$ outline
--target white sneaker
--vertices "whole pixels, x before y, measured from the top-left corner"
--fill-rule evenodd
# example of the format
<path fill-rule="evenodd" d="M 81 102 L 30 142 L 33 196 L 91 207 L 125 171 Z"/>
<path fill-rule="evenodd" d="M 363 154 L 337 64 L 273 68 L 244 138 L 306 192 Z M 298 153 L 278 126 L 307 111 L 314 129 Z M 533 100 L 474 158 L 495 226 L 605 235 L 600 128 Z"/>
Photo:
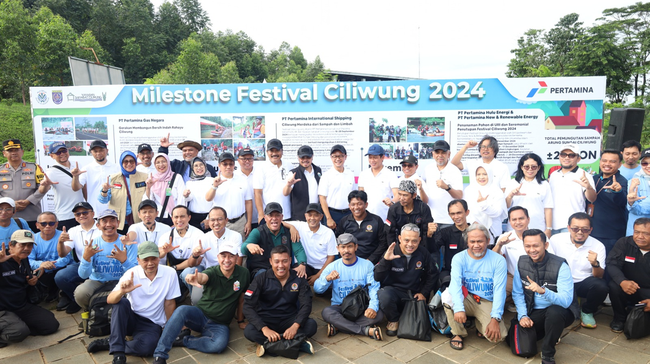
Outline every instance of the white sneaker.
<path fill-rule="evenodd" d="M 608 294 L 603 303 L 604 306 L 611 307 L 611 302 L 609 294 Z"/>

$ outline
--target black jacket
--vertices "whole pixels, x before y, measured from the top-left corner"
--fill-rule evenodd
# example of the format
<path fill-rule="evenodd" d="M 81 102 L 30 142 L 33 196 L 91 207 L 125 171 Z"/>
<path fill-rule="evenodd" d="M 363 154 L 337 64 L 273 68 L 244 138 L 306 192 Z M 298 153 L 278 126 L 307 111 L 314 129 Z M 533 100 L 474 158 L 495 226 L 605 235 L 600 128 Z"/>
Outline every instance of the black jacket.
<path fill-rule="evenodd" d="M 260 234 L 260 240 L 257 244 L 263 249 L 263 254 L 254 254 L 248 255 L 247 262 L 246 261 L 247 268 L 251 273 L 251 277 L 255 276 L 256 272 L 261 269 L 271 270 L 271 266 L 269 260 L 271 257 L 271 251 L 275 246 L 272 234 L 270 230 L 266 224 L 263 225 L 258 227 Z M 292 258 L 293 258 L 292 243 L 289 229 L 280 229 L 284 231 L 280 242 L 287 247 Z"/>
<path fill-rule="evenodd" d="M 436 257 L 435 264 L 439 263 L 440 249 L 441 247 L 445 247 L 443 267 L 439 270 L 450 271 L 452 258 L 458 253 L 466 249 L 466 244 L 462 237 L 463 231 L 460 231 L 455 225 L 451 225 L 440 230 L 436 231 L 432 239 L 428 240 L 434 242 L 427 247 L 431 254 Z"/>
<path fill-rule="evenodd" d="M 412 223 L 418 226 L 420 229 L 421 244 L 426 245 L 428 239 L 427 235 L 428 223 L 433 222 L 431 211 L 428 205 L 418 198 L 413 201 L 413 212 L 406 214 L 403 207 L 400 203 L 396 203 L 391 206 L 390 207 L 387 214 L 387 240 L 388 244 L 392 244 L 394 242 L 398 242 L 397 237 L 400 233 L 402 227 L 408 223 Z"/>
<path fill-rule="evenodd" d="M 394 254 L 401 257 L 388 261 L 382 257 L 374 268 L 374 279 L 380 283 L 382 287 L 389 286 L 396 288 L 405 292 L 410 290 L 412 294 L 421 293 L 427 300 L 438 277 L 438 272 L 432 263 L 429 252 L 422 245 L 412 254 L 409 262 L 407 264 L 407 258 L 401 251 L 399 245 L 395 245 Z"/>
<path fill-rule="evenodd" d="M 309 191 L 308 182 L 305 176 L 305 168 L 299 165 L 299 166 L 291 170 L 290 172 L 295 174 L 295 179 L 301 179 L 301 181 L 294 184 L 293 188 L 290 194 L 291 208 L 292 213 L 291 220 L 296 221 L 305 221 L 305 211 L 309 202 Z M 322 171 L 320 167 L 312 164 L 315 179 L 318 184 L 322 175 Z"/>
<path fill-rule="evenodd" d="M 182 177 L 189 166 L 190 168 L 190 163 L 183 160 L 175 159 L 170 161 L 172 171 L 178 173 Z M 207 169 L 212 177 L 217 177 L 217 169 L 213 166 L 205 162 Z M 158 150 L 158 153 L 168 154 L 168 147 L 164 147 L 160 146 Z"/>
<path fill-rule="evenodd" d="M 386 231 L 384 221 L 377 215 L 368 212 L 360 227 L 352 214 L 348 215 L 339 221 L 337 225 L 335 234 L 337 237 L 344 233 L 349 233 L 355 236 L 358 241 L 358 248 L 356 255 L 362 258 L 369 260 L 374 264 L 378 262 L 387 249 Z"/>
<path fill-rule="evenodd" d="M 28 303 L 27 294 L 28 285 L 27 280 L 33 276 L 28 259 L 23 259 L 18 263 L 13 258 L 9 258 L 6 262 L 0 264 L 0 288 L 0 311 L 15 311 L 22 308 Z"/>
<path fill-rule="evenodd" d="M 643 254 L 634 241 L 632 236 L 628 236 L 619 239 L 616 243 L 611 252 L 607 255 L 606 264 L 606 269 L 613 281 L 618 285 L 624 280 L 631 280 L 635 282 L 642 288 L 646 289 L 650 288 L 650 254 Z"/>

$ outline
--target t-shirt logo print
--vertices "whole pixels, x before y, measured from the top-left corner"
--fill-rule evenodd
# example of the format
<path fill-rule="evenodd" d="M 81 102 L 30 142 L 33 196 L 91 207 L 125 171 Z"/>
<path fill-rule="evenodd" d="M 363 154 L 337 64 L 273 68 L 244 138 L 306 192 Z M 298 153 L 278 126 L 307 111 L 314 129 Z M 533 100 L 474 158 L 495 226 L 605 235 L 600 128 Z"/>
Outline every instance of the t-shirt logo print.
<path fill-rule="evenodd" d="M 239 281 L 235 281 L 233 285 L 233 290 L 235 291 L 239 291 L 241 287 L 241 285 Z"/>

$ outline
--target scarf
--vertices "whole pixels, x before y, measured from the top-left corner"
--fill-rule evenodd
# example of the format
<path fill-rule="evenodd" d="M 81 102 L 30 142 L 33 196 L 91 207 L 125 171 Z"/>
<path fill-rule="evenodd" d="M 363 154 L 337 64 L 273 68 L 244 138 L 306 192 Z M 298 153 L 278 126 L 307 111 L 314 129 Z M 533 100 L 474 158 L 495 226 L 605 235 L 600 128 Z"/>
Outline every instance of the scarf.
<path fill-rule="evenodd" d="M 125 169 L 123 165 L 123 161 L 127 156 L 131 156 L 134 160 L 137 166 L 137 158 L 135 154 L 133 152 L 129 151 L 125 151 L 121 154 L 120 159 L 120 166 L 122 174 L 123 175 L 125 176 L 125 183 L 126 181 L 126 177 L 127 177 L 136 173 L 136 169 L 135 168 L 130 172 Z"/>
<path fill-rule="evenodd" d="M 158 198 L 158 199 L 162 204 L 165 199 L 166 195 L 166 190 L 169 186 L 169 183 L 174 173 L 171 168 L 170 160 L 167 154 L 161 153 L 157 153 L 153 160 L 154 166 L 156 160 L 160 157 L 165 158 L 167 165 L 166 171 L 162 173 L 157 171 L 153 174 L 154 183 L 151 190 Z M 169 200 L 166 209 L 171 215 L 173 209 L 176 205 L 174 198 L 170 195 Z"/>
<path fill-rule="evenodd" d="M 208 171 L 207 166 L 204 160 L 199 157 L 196 157 L 192 160 L 190 168 L 190 179 L 194 181 L 197 181 L 205 179 L 208 175 Z M 194 164 L 197 162 L 201 162 L 204 166 L 204 172 L 202 175 L 198 175 L 194 170 Z"/>

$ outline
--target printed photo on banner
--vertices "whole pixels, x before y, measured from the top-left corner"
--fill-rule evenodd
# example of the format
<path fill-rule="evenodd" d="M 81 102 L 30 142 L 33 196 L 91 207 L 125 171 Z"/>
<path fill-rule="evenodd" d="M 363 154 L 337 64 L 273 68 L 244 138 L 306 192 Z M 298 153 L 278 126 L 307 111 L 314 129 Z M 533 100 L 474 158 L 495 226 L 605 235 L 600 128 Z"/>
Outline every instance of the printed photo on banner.
<path fill-rule="evenodd" d="M 412 117 L 407 119 L 408 134 L 406 138 L 408 142 L 433 143 L 439 140 L 445 140 L 445 132 L 446 126 L 444 117 Z"/>
<path fill-rule="evenodd" d="M 418 159 L 433 159 L 433 155 L 434 149 L 433 150 L 434 143 L 419 143 L 419 152 Z M 414 145 L 418 145 L 418 143 L 414 143 Z"/>
<path fill-rule="evenodd" d="M 393 159 L 400 160 L 407 156 L 412 155 L 421 160 L 420 153 L 420 143 L 399 143 L 394 146 L 393 155 Z"/>
<path fill-rule="evenodd" d="M 60 141 L 74 140 L 74 125 L 72 117 L 43 117 L 42 120 L 43 140 Z"/>
<path fill-rule="evenodd" d="M 369 118 L 369 142 L 373 143 L 377 142 L 380 143 L 384 142 L 393 143 L 398 143 L 406 141 L 406 121 L 399 119 L 394 119 L 390 120 L 386 118 Z"/>
<path fill-rule="evenodd" d="M 232 139 L 202 139 L 201 144 L 204 147 L 200 153 L 201 157 L 207 162 L 215 161 L 218 165 L 218 159 L 220 154 L 226 152 L 233 152 L 233 143 Z"/>
<path fill-rule="evenodd" d="M 83 117 L 75 117 L 75 124 L 76 140 L 93 140 L 100 139 L 104 140 L 108 139 L 107 122 L 107 117 L 91 117 L 85 116 Z"/>
<path fill-rule="evenodd" d="M 233 123 L 231 119 L 225 117 L 219 116 L 200 116 L 201 136 L 202 139 L 219 138 L 232 138 L 233 134 L 232 129 Z"/>
<path fill-rule="evenodd" d="M 256 139 L 261 138 L 265 138 L 265 116 L 234 116 L 233 119 L 233 125 L 234 137 L 249 139 L 255 138 Z"/>
<path fill-rule="evenodd" d="M 233 139 L 234 156 L 238 157 L 241 150 L 245 148 L 249 148 L 253 150 L 255 154 L 253 157 L 255 161 L 263 161 L 266 159 L 265 152 L 265 139 L 236 139 Z"/>

